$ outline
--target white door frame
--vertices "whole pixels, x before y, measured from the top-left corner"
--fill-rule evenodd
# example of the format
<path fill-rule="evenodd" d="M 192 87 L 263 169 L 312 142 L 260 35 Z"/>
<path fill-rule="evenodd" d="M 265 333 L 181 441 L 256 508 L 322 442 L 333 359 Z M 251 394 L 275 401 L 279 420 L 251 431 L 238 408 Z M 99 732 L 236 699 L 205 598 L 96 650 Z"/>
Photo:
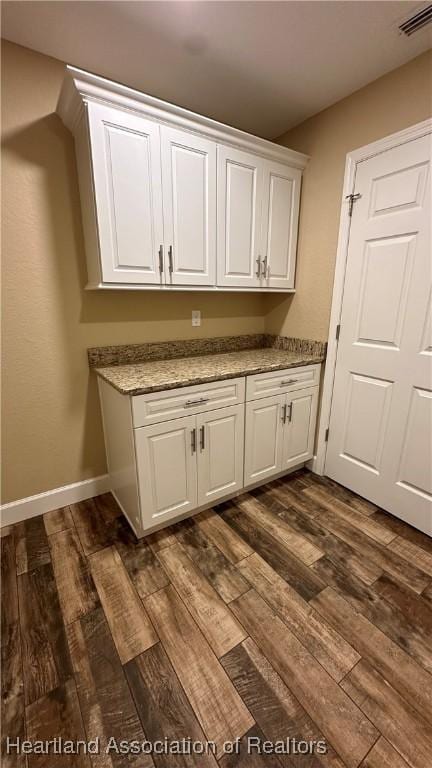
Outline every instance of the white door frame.
<path fill-rule="evenodd" d="M 428 119 L 406 129 L 359 148 L 347 154 L 346 158 L 336 259 L 328 342 L 318 434 L 316 455 L 309 465 L 311 470 L 320 475 L 324 475 L 327 446 L 326 433 L 329 426 L 337 353 L 336 329 L 339 323 L 341 314 L 351 219 L 348 214 L 348 202 L 345 198 L 354 192 L 357 164 L 397 146 L 417 139 L 432 132 L 432 119 Z"/>

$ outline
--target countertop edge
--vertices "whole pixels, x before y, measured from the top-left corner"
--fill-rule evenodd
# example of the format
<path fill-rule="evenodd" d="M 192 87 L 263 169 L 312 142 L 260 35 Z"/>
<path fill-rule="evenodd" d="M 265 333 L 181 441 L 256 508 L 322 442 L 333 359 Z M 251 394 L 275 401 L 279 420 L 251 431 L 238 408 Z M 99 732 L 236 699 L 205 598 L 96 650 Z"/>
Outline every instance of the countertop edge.
<path fill-rule="evenodd" d="M 120 387 L 113 382 L 103 374 L 104 368 L 93 368 L 94 373 L 111 386 L 118 392 L 123 395 L 130 396 L 135 396 L 174 389 L 183 388 L 190 386 L 235 378 L 243 377 L 303 366 L 322 364 L 325 360 L 325 356 L 318 356 L 305 359 L 301 359 L 291 363 L 282 363 L 262 365 L 242 371 L 237 371 L 232 373 L 212 374 L 191 378 L 186 381 L 174 381 L 164 384 L 145 387 L 133 388 Z"/>

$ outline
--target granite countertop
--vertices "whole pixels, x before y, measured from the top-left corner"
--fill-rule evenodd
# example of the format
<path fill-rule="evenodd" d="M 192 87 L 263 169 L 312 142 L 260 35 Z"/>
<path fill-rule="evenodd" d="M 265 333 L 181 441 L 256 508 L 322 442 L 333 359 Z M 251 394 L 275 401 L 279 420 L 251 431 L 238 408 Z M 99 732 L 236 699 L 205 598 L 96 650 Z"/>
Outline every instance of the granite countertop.
<path fill-rule="evenodd" d="M 97 374 L 122 394 L 136 395 L 247 375 L 281 370 L 286 368 L 321 363 L 325 357 L 265 347 L 231 352 L 151 361 L 138 363 L 95 368 Z"/>

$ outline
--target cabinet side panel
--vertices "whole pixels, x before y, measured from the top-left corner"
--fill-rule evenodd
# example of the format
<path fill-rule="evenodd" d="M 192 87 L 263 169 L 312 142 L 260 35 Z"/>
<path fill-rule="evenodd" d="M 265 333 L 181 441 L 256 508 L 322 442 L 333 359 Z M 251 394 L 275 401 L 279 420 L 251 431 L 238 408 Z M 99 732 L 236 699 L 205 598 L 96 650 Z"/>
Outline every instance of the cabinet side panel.
<path fill-rule="evenodd" d="M 75 145 L 83 225 L 87 262 L 88 280 L 90 284 L 100 284 L 101 278 L 99 240 L 93 181 L 93 174 L 89 140 L 87 111 L 84 111 L 75 133 Z"/>
<path fill-rule="evenodd" d="M 98 383 L 102 409 L 103 421 L 108 468 L 110 476 L 111 488 L 126 515 L 137 533 L 141 533 L 141 519 L 138 495 L 134 437 L 132 425 L 130 398 L 119 393 L 107 383 L 99 379 Z"/>

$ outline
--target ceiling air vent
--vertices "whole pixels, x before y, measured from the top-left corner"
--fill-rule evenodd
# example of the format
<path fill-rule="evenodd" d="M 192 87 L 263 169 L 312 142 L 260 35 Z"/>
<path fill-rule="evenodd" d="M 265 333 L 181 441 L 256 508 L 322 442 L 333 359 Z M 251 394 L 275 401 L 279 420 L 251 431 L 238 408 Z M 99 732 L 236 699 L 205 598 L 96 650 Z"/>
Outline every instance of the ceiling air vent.
<path fill-rule="evenodd" d="M 429 4 L 408 18 L 402 23 L 398 27 L 401 33 L 407 36 L 411 36 L 432 21 L 432 4 Z"/>

